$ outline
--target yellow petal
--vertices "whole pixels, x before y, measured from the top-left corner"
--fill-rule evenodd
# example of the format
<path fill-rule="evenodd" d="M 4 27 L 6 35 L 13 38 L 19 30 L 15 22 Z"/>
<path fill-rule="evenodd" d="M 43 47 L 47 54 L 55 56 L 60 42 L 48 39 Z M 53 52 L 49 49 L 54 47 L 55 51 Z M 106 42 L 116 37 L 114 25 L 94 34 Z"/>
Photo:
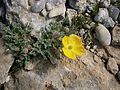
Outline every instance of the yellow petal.
<path fill-rule="evenodd" d="M 85 50 L 84 46 L 79 46 L 81 47 L 74 47 L 72 50 L 72 52 L 79 56 L 83 56 L 85 54 Z"/>
<path fill-rule="evenodd" d="M 65 48 L 69 43 L 68 44 L 68 39 L 69 37 L 68 36 L 64 36 L 62 39 L 62 43 Z"/>
<path fill-rule="evenodd" d="M 76 55 L 71 51 L 65 48 L 62 48 L 63 51 L 66 57 L 67 56 L 69 58 L 74 60 L 75 58 L 76 60 Z"/>
<path fill-rule="evenodd" d="M 74 34 L 72 34 L 69 36 L 69 40 L 70 42 L 68 43 L 71 43 L 77 46 L 79 46 L 83 45 L 82 41 L 80 37 Z"/>

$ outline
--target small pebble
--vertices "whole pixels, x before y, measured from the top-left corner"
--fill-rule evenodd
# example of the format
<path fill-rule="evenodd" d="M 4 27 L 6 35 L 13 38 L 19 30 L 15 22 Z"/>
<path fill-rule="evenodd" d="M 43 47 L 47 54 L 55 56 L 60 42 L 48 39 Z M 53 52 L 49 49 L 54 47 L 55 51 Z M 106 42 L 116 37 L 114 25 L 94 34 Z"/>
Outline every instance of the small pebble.
<path fill-rule="evenodd" d="M 85 24 L 84 27 L 86 29 L 90 29 L 91 28 L 89 24 Z"/>
<path fill-rule="evenodd" d="M 43 9 L 41 12 L 41 14 L 45 17 L 46 17 L 48 13 L 47 13 L 46 9 Z"/>

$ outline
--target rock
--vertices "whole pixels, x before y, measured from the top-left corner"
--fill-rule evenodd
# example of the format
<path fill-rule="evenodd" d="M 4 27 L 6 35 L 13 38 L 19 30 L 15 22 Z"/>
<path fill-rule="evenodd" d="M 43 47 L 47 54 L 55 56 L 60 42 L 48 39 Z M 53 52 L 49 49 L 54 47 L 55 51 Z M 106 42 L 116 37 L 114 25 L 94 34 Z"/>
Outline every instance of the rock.
<path fill-rule="evenodd" d="M 101 48 L 97 48 L 96 51 L 96 55 L 107 60 L 109 59 L 109 58 L 105 50 L 106 49 Z"/>
<path fill-rule="evenodd" d="M 103 25 L 107 28 L 114 27 L 115 23 L 111 17 L 108 17 L 103 20 Z"/>
<path fill-rule="evenodd" d="M 109 73 L 104 66 L 104 65 L 101 59 L 95 55 L 95 57 L 91 52 L 87 51 L 86 52 L 86 56 L 79 58 L 77 62 L 75 61 L 71 61 L 64 57 L 60 64 L 56 67 L 55 67 L 45 60 L 40 60 L 39 63 L 36 64 L 34 69 L 31 71 L 25 71 L 23 70 L 18 72 L 13 76 L 15 77 L 10 78 L 10 81 L 4 84 L 4 89 L 7 90 L 17 90 L 15 89 L 22 90 L 111 90 L 109 89 L 115 90 L 119 90 L 120 86 L 115 79 L 114 76 Z M 50 89 L 51 88 L 53 89 Z"/>
<path fill-rule="evenodd" d="M 76 0 L 77 1 L 76 4 L 77 8 L 78 6 L 78 10 L 80 13 L 85 12 L 87 4 L 87 0 Z"/>
<path fill-rule="evenodd" d="M 55 7 L 50 3 L 46 3 L 46 7 L 47 11 L 49 11 L 53 9 Z"/>
<path fill-rule="evenodd" d="M 81 28 L 83 29 L 80 29 L 80 32 L 79 32 L 82 37 L 85 33 L 85 29 Z"/>
<path fill-rule="evenodd" d="M 48 13 L 47 13 L 46 9 L 43 9 L 41 12 L 41 14 L 45 17 L 46 17 Z"/>
<path fill-rule="evenodd" d="M 35 2 L 35 0 L 28 0 L 28 2 L 29 6 L 33 6 Z"/>
<path fill-rule="evenodd" d="M 91 13 L 93 11 L 93 7 L 89 5 L 86 6 L 86 11 L 87 13 Z"/>
<path fill-rule="evenodd" d="M 20 5 L 26 9 L 30 8 L 29 7 L 28 4 L 28 0 L 16 0 Z"/>
<path fill-rule="evenodd" d="M 90 24 L 91 28 L 93 28 L 94 29 L 96 25 L 95 22 L 91 22 Z"/>
<path fill-rule="evenodd" d="M 111 18 L 115 21 L 116 21 L 119 15 L 120 11 L 117 7 L 111 5 L 109 8 L 109 14 Z"/>
<path fill-rule="evenodd" d="M 107 46 L 105 45 L 110 45 L 111 41 L 111 35 L 107 28 L 105 28 L 102 24 L 98 24 L 98 26 L 96 26 L 95 31 L 96 36 L 99 41 L 101 44 Z"/>
<path fill-rule="evenodd" d="M 89 24 L 85 24 L 84 27 L 85 29 L 89 29 L 90 31 L 91 28 Z"/>
<path fill-rule="evenodd" d="M 25 70 L 30 71 L 31 69 L 32 71 L 35 66 L 32 62 L 27 62 L 26 67 L 25 65 Z"/>
<path fill-rule="evenodd" d="M 67 2 L 66 2 L 72 9 L 77 10 L 79 9 L 76 5 L 77 0 L 67 0 Z"/>
<path fill-rule="evenodd" d="M 20 5 L 18 4 L 20 3 L 16 3 L 16 0 L 13 0 L 11 1 L 12 5 L 13 6 L 9 5 L 9 2 L 7 2 L 9 0 L 5 0 L 7 1 L 5 2 L 7 8 L 6 9 L 6 17 L 7 19 L 10 23 L 15 22 L 21 23 L 22 25 L 26 26 L 26 23 L 28 26 L 28 24 L 34 29 L 32 30 L 39 31 L 41 30 L 39 29 L 43 27 L 48 24 L 49 24 L 49 21 L 50 23 L 52 19 L 50 20 L 45 20 L 45 17 L 40 16 L 40 14 L 38 13 L 33 13 L 25 9 Z"/>
<path fill-rule="evenodd" d="M 107 65 L 107 70 L 109 70 L 112 74 L 116 75 L 119 69 L 118 70 L 118 66 L 115 59 L 113 58 L 109 58 Z"/>
<path fill-rule="evenodd" d="M 0 38 L 0 84 L 2 84 L 6 82 L 7 82 L 8 74 L 9 71 L 14 61 L 14 60 L 11 54 L 6 54 L 5 51 L 5 47 L 2 46 L 4 45 L 2 40 Z"/>
<path fill-rule="evenodd" d="M 62 75 L 62 80 L 63 84 L 65 87 L 69 86 L 71 82 L 77 78 L 77 76 L 74 72 L 70 71 L 67 72 Z M 68 77 L 69 77 L 69 78 L 68 79 Z"/>
<path fill-rule="evenodd" d="M 67 16 L 70 24 L 71 26 L 71 21 L 74 16 L 77 16 L 77 11 L 76 11 L 73 9 L 67 9 L 66 14 L 66 18 Z"/>
<path fill-rule="evenodd" d="M 108 18 L 109 16 L 108 10 L 105 8 L 99 8 L 99 12 L 98 13 L 95 17 L 94 20 L 97 22 L 101 22 L 102 23 L 104 19 Z"/>
<path fill-rule="evenodd" d="M 66 9 L 64 4 L 62 4 L 60 5 L 59 6 L 55 8 L 50 11 L 48 17 L 51 18 L 61 15 L 63 15 L 64 17 Z"/>
<path fill-rule="evenodd" d="M 105 7 L 105 8 L 109 7 L 110 4 L 110 0 L 100 0 L 100 5 L 101 7 Z"/>
<path fill-rule="evenodd" d="M 47 0 L 38 0 L 38 2 L 37 0 L 31 8 L 32 12 L 37 13 L 39 13 L 43 8 L 44 10 L 45 6 Z"/>
<path fill-rule="evenodd" d="M 112 31 L 112 45 L 119 45 L 120 47 L 120 27 L 119 26 L 115 26 Z"/>
<path fill-rule="evenodd" d="M 114 58 L 115 58 L 116 61 L 119 66 L 120 64 L 120 52 L 119 54 L 120 49 L 118 48 L 113 47 L 109 46 L 107 48 L 108 54 Z"/>

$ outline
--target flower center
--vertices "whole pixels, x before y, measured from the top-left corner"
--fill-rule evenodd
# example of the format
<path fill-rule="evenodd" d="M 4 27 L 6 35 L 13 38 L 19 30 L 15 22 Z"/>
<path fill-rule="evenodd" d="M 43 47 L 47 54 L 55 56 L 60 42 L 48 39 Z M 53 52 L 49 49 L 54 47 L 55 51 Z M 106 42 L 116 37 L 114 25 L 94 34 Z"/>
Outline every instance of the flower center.
<path fill-rule="evenodd" d="M 72 50 L 73 46 L 72 48 L 72 45 L 69 45 L 68 48 L 70 50 Z"/>

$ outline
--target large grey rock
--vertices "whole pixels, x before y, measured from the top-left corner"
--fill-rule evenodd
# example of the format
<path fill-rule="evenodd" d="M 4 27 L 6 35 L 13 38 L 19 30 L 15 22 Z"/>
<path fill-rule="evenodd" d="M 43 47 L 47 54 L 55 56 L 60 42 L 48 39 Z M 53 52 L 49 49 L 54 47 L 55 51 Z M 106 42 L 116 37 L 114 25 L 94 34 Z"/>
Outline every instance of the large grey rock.
<path fill-rule="evenodd" d="M 110 4 L 110 0 L 100 0 L 100 5 L 101 7 L 105 7 L 105 8 L 109 7 Z"/>
<path fill-rule="evenodd" d="M 112 45 L 119 45 L 120 47 L 120 27 L 119 26 L 115 26 L 112 31 Z"/>
<path fill-rule="evenodd" d="M 23 71 L 25 70 L 20 71 L 14 75 L 14 77 L 10 79 L 10 81 L 4 84 L 5 90 L 111 90 L 119 90 L 120 86 L 116 81 L 114 77 L 105 69 L 104 64 L 103 64 L 101 59 L 95 55 L 94 55 L 88 51 L 86 52 L 86 56 L 81 57 L 78 62 L 68 60 L 67 58 L 63 58 L 62 62 L 56 67 L 55 67 L 48 62 L 43 60 L 43 61 L 41 60 L 32 71 Z"/>
<path fill-rule="evenodd" d="M 95 17 L 94 20 L 97 22 L 103 22 L 103 20 L 109 17 L 109 14 L 107 9 L 105 8 L 99 8 L 99 12 L 98 13 Z"/>
<path fill-rule="evenodd" d="M 0 84 L 2 84 L 6 82 L 7 82 L 8 74 L 9 71 L 12 65 L 14 60 L 11 54 L 6 54 L 5 51 L 5 47 L 3 47 L 4 44 L 1 38 L 0 41 Z"/>
<path fill-rule="evenodd" d="M 119 15 L 120 11 L 117 7 L 111 5 L 109 8 L 109 14 L 111 18 L 115 21 L 116 21 Z"/>
<path fill-rule="evenodd" d="M 115 23 L 111 17 L 108 17 L 103 20 L 103 24 L 106 28 L 113 27 L 114 27 Z"/>
<path fill-rule="evenodd" d="M 111 35 L 109 31 L 106 27 L 101 24 L 98 24 L 95 29 L 95 33 L 97 38 L 101 44 L 107 46 L 105 45 L 110 45 L 111 41 Z"/>

